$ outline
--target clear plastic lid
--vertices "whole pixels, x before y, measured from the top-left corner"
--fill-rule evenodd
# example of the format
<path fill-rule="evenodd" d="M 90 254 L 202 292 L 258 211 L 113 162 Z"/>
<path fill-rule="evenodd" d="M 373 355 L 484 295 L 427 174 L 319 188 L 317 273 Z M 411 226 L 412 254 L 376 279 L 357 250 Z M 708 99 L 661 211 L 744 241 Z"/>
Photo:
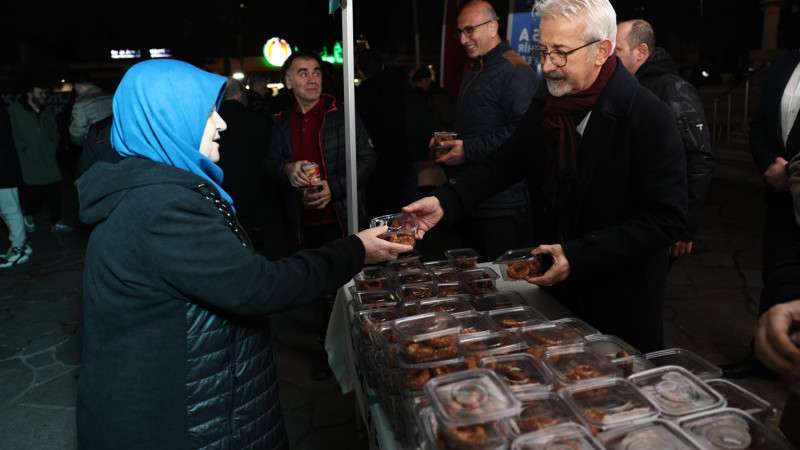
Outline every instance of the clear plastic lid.
<path fill-rule="evenodd" d="M 445 283 L 438 283 L 438 291 L 440 296 L 461 296 L 474 297 L 474 292 L 467 285 L 460 281 L 455 282 Z"/>
<path fill-rule="evenodd" d="M 587 337 L 586 339 L 586 343 L 613 360 L 635 355 L 641 355 L 641 352 L 617 336 L 605 334 L 598 334 Z"/>
<path fill-rule="evenodd" d="M 685 368 L 678 366 L 664 366 L 631 375 L 628 379 L 655 403 L 659 406 L 664 416 L 674 417 L 696 413 L 706 410 L 725 406 L 725 402 L 723 397 Z"/>
<path fill-rule="evenodd" d="M 544 315 L 533 307 L 523 305 L 508 308 L 493 310 L 488 312 L 489 317 L 495 322 L 498 328 L 509 329 L 515 329 L 527 326 L 544 323 L 548 321 Z"/>
<path fill-rule="evenodd" d="M 395 308 L 389 308 L 385 309 L 381 309 L 367 310 L 355 312 L 353 316 L 355 325 L 364 335 L 368 336 L 371 329 L 382 324 L 393 321 L 396 319 L 403 317 L 403 313 L 399 310 Z"/>
<path fill-rule="evenodd" d="M 560 393 L 576 414 L 594 431 L 601 431 L 614 426 L 657 417 L 659 413 L 658 407 L 649 399 L 639 391 L 633 383 L 622 378 L 607 378 L 577 384 L 563 388 Z"/>
<path fill-rule="evenodd" d="M 481 267 L 483 268 L 468 269 L 462 270 L 462 278 L 465 284 L 471 289 L 474 294 L 479 295 L 497 291 L 495 284 L 495 280 L 499 277 L 495 271 L 488 267 Z"/>
<path fill-rule="evenodd" d="M 532 248 L 524 248 L 506 251 L 493 262 L 498 265 L 500 273 L 505 281 L 519 281 L 529 277 L 541 275 L 543 271 L 542 257 L 538 255 L 531 255 Z"/>
<path fill-rule="evenodd" d="M 412 257 L 399 258 L 393 261 L 388 262 L 386 266 L 390 272 L 394 273 L 399 272 L 410 270 L 420 270 L 424 268 L 420 256 L 410 256 Z"/>
<path fill-rule="evenodd" d="M 396 273 L 395 277 L 399 285 L 423 283 L 434 282 L 438 282 L 432 272 L 424 269 L 414 269 Z"/>
<path fill-rule="evenodd" d="M 633 374 L 652 369 L 656 367 L 653 363 L 645 359 L 640 355 L 634 355 L 623 358 L 619 358 L 612 360 L 612 363 L 620 369 L 624 377 L 627 377 Z"/>
<path fill-rule="evenodd" d="M 460 271 L 454 267 L 446 267 L 448 268 L 434 269 L 432 271 L 438 283 L 454 283 L 460 281 Z"/>
<path fill-rule="evenodd" d="M 427 261 L 423 263 L 425 268 L 432 270 L 454 269 L 457 267 L 454 261 L 448 258 L 449 259 Z"/>
<path fill-rule="evenodd" d="M 525 350 L 527 346 L 523 340 L 518 336 L 506 330 L 500 330 L 487 333 L 460 334 L 458 338 L 460 351 L 465 356 L 477 359 L 488 356 L 497 356 L 519 352 Z"/>
<path fill-rule="evenodd" d="M 607 377 L 621 377 L 621 373 L 617 367 L 601 353 L 591 347 L 581 346 L 567 346 L 551 347 L 546 350 L 542 358 L 555 375 L 560 383 L 565 386 L 589 380 Z"/>
<path fill-rule="evenodd" d="M 502 435 L 496 422 L 457 426 L 445 426 L 441 424 L 435 413 L 433 406 L 427 406 L 419 411 L 419 423 L 422 430 L 422 443 L 421 448 L 429 449 L 452 450 L 500 450 L 508 448 L 507 439 Z"/>
<path fill-rule="evenodd" d="M 375 291 L 358 291 L 353 294 L 353 299 L 356 311 L 371 309 L 392 308 L 397 306 L 399 302 L 399 299 L 393 291 L 385 290 L 379 290 Z"/>
<path fill-rule="evenodd" d="M 396 344 L 398 341 L 397 336 L 393 328 L 389 322 L 387 322 L 372 328 L 369 333 L 369 338 L 377 348 L 383 348 L 391 344 Z"/>
<path fill-rule="evenodd" d="M 413 300 L 438 297 L 439 292 L 437 283 L 431 281 L 420 283 L 400 285 L 398 289 L 399 294 L 402 301 L 407 302 Z"/>
<path fill-rule="evenodd" d="M 563 324 L 552 322 L 547 322 L 539 324 L 523 327 L 518 330 L 528 345 L 529 349 L 538 349 L 541 351 L 532 354 L 536 356 L 541 356 L 545 348 L 567 345 L 581 345 L 585 343 L 585 339 L 575 329 Z"/>
<path fill-rule="evenodd" d="M 457 249 L 449 249 L 444 252 L 445 256 L 453 261 L 459 269 L 470 269 L 475 267 L 480 256 L 477 251 L 471 248 L 459 248 Z"/>
<path fill-rule="evenodd" d="M 450 296 L 442 296 L 435 298 L 421 299 L 416 301 L 416 308 L 419 314 L 438 311 L 450 313 L 449 314 L 466 312 L 474 310 L 467 296 L 463 295 L 454 295 Z"/>
<path fill-rule="evenodd" d="M 710 379 L 705 380 L 706 384 L 723 396 L 726 401 L 727 407 L 742 410 L 757 419 L 763 421 L 776 414 L 776 408 L 768 402 L 755 394 L 726 379 Z"/>
<path fill-rule="evenodd" d="M 497 329 L 492 321 L 489 320 L 487 316 L 476 311 L 466 311 L 468 312 L 453 313 L 452 315 L 457 319 L 461 326 L 460 334 L 483 333 L 497 331 Z"/>
<path fill-rule="evenodd" d="M 545 365 L 542 361 L 526 353 L 517 353 L 508 355 L 485 357 L 478 361 L 478 367 L 480 367 L 492 370 L 510 387 L 516 392 L 525 391 L 542 390 L 547 391 L 551 390 L 554 386 L 555 377 Z"/>
<path fill-rule="evenodd" d="M 444 336 L 457 334 L 460 330 L 460 326 L 457 320 L 450 314 L 443 312 L 432 312 L 409 317 L 404 317 L 394 321 L 392 325 L 401 343 L 419 342 Z"/>
<path fill-rule="evenodd" d="M 741 410 L 730 408 L 723 408 L 689 416 L 678 420 L 678 426 L 689 434 L 704 448 L 715 450 L 742 449 L 755 449 L 788 450 L 794 448 L 785 438 Z"/>
<path fill-rule="evenodd" d="M 425 392 L 431 400 L 437 419 L 446 427 L 470 425 L 496 421 L 512 417 L 519 413 L 521 404 L 505 383 L 493 371 L 486 369 L 473 369 L 441 376 L 430 380 L 424 387 Z"/>
<path fill-rule="evenodd" d="M 391 289 L 392 285 L 390 275 L 386 268 L 382 266 L 368 266 L 353 277 L 354 285 L 357 291 L 364 291 L 387 290 Z"/>
<path fill-rule="evenodd" d="M 701 379 L 705 379 L 718 378 L 722 376 L 722 371 L 720 367 L 692 352 L 688 350 L 679 348 L 672 348 L 648 353 L 643 355 L 646 359 L 652 362 L 657 366 L 675 365 L 680 366 L 688 370 Z"/>
<path fill-rule="evenodd" d="M 450 359 L 420 363 L 408 363 L 401 359 L 398 364 L 402 370 L 401 376 L 398 380 L 400 389 L 407 393 L 422 393 L 423 386 L 430 380 L 440 376 L 467 370 L 463 357 L 450 358 Z"/>
<path fill-rule="evenodd" d="M 398 213 L 380 216 L 372 219 L 370 223 L 370 228 L 374 228 L 380 226 L 388 226 L 388 231 L 378 237 L 388 241 L 412 246 L 416 244 L 415 234 L 418 227 L 418 218 L 412 213 L 399 212 Z"/>
<path fill-rule="evenodd" d="M 601 450 L 605 448 L 602 445 L 590 432 L 587 428 L 573 423 L 565 423 L 550 427 L 534 432 L 521 435 L 512 442 L 511 450 L 549 450 L 558 449 L 581 450 Z"/>
<path fill-rule="evenodd" d="M 498 292 L 491 292 L 476 296 L 472 300 L 473 305 L 477 311 L 488 311 L 514 307 L 524 305 L 525 301 L 524 297 L 519 292 L 513 291 L 500 291 Z"/>
<path fill-rule="evenodd" d="M 552 320 L 553 322 L 565 324 L 575 329 L 582 335 L 585 337 L 596 334 L 600 334 L 600 331 L 583 320 L 579 318 L 575 317 L 565 317 L 567 318 L 556 319 Z"/>
<path fill-rule="evenodd" d="M 551 391 L 530 391 L 516 393 L 522 404 L 520 413 L 507 421 L 508 432 L 513 436 L 518 436 L 523 434 L 537 431 L 563 423 L 577 423 L 578 419 L 562 397 Z"/>
<path fill-rule="evenodd" d="M 691 450 L 700 448 L 686 433 L 671 422 L 659 419 L 614 428 L 601 433 L 596 437 L 608 450 L 638 450 L 642 449 L 667 450 Z"/>

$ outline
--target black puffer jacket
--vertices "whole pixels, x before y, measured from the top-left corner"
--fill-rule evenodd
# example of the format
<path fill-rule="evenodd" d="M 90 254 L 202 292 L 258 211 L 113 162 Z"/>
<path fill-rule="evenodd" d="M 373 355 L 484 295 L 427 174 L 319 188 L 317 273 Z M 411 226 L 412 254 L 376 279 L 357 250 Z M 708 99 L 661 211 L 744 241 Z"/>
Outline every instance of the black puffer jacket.
<path fill-rule="evenodd" d="M 680 240 L 688 242 L 693 241 L 699 224 L 700 211 L 705 201 L 714 169 L 714 158 L 710 138 L 710 130 L 706 120 L 704 110 L 696 88 L 678 75 L 677 69 L 670 55 L 662 47 L 657 47 L 635 75 L 640 83 L 656 94 L 658 98 L 667 103 L 675 113 L 686 153 L 688 184 L 688 225 Z"/>
<path fill-rule="evenodd" d="M 344 110 L 339 106 L 339 102 L 331 95 L 323 94 L 321 101 L 326 102 L 323 123 L 319 138 L 323 157 L 323 163 L 319 170 L 328 182 L 331 191 L 332 201 L 343 236 L 347 234 L 347 220 L 349 216 L 347 208 L 347 173 L 345 137 L 346 133 Z M 280 184 L 282 197 L 287 209 L 288 230 L 302 242 L 299 212 L 294 189 L 281 171 L 285 164 L 294 160 L 291 142 L 291 118 L 295 107 L 293 103 L 290 107 L 273 116 L 273 125 L 268 152 L 264 162 L 264 167 L 269 178 Z M 368 221 L 364 198 L 365 187 L 376 165 L 377 157 L 368 133 L 360 118 L 356 114 L 356 138 L 355 147 L 356 157 L 357 197 L 359 229 L 365 228 Z"/>
<path fill-rule="evenodd" d="M 126 158 L 118 163 L 97 162 L 77 180 L 81 221 L 94 226 L 86 252 L 84 278 L 84 325 L 83 364 L 78 387 L 77 420 L 80 449 L 268 449 L 288 447 L 278 398 L 275 361 L 266 315 L 313 300 L 325 289 L 333 289 L 347 282 L 364 264 L 364 245 L 354 236 L 271 262 L 251 249 L 234 216 L 226 213 L 226 204 L 213 188 L 198 187 L 209 182 L 189 172 L 145 159 Z"/>

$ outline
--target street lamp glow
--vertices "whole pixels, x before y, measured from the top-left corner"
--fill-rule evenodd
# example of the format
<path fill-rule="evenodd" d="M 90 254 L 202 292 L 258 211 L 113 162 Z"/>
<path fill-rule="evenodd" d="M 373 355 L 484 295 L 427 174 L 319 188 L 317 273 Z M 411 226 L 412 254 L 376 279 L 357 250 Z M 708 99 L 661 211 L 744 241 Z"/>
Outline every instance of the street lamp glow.
<path fill-rule="evenodd" d="M 263 49 L 263 54 L 268 64 L 269 64 L 275 67 L 281 67 L 288 57 L 291 55 L 292 51 L 287 41 L 281 38 L 273 37 L 266 42 Z"/>

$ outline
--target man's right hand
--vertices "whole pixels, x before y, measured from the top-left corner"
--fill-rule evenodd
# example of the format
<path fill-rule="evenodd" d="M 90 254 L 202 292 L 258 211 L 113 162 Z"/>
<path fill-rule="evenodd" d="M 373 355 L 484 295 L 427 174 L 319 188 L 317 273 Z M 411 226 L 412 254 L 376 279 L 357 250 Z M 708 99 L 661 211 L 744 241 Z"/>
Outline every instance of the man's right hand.
<path fill-rule="evenodd" d="M 792 324 L 800 322 L 800 299 L 788 302 L 777 304 L 762 314 L 757 325 L 754 341 L 754 349 L 756 357 L 768 367 L 780 373 L 790 373 L 794 375 L 800 375 L 800 349 L 790 340 L 790 331 Z"/>
<path fill-rule="evenodd" d="M 284 176 L 286 176 L 292 186 L 297 188 L 298 187 L 309 186 L 309 180 L 305 173 L 301 170 L 301 166 L 305 164 L 310 164 L 310 161 L 304 160 L 299 160 L 286 163 L 282 170 Z"/>
<path fill-rule="evenodd" d="M 416 214 L 419 223 L 416 234 L 416 239 L 422 239 L 425 233 L 431 229 L 441 220 L 444 215 L 444 211 L 438 199 L 434 196 L 429 196 L 416 201 L 402 208 L 403 212 Z"/>
<path fill-rule="evenodd" d="M 773 163 L 769 166 L 763 176 L 765 181 L 770 188 L 777 192 L 780 191 L 787 191 L 789 188 L 789 176 L 786 170 L 787 161 L 781 157 L 777 157 Z"/>

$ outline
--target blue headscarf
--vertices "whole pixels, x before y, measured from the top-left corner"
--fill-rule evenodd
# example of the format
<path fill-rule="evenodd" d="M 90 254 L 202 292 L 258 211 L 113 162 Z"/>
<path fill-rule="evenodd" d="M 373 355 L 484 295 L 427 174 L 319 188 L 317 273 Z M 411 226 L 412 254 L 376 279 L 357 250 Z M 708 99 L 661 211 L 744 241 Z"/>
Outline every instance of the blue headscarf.
<path fill-rule="evenodd" d="M 226 78 L 203 70 L 184 62 L 166 59 L 153 59 L 136 64 L 127 71 L 116 90 L 113 100 L 113 122 L 111 132 L 111 145 L 120 155 L 140 157 L 168 164 L 193 173 L 206 179 L 216 187 L 222 197 L 232 204 L 232 199 L 221 187 L 223 171 L 199 151 L 202 136 L 208 119 L 213 107 L 219 108 L 226 85 Z"/>

